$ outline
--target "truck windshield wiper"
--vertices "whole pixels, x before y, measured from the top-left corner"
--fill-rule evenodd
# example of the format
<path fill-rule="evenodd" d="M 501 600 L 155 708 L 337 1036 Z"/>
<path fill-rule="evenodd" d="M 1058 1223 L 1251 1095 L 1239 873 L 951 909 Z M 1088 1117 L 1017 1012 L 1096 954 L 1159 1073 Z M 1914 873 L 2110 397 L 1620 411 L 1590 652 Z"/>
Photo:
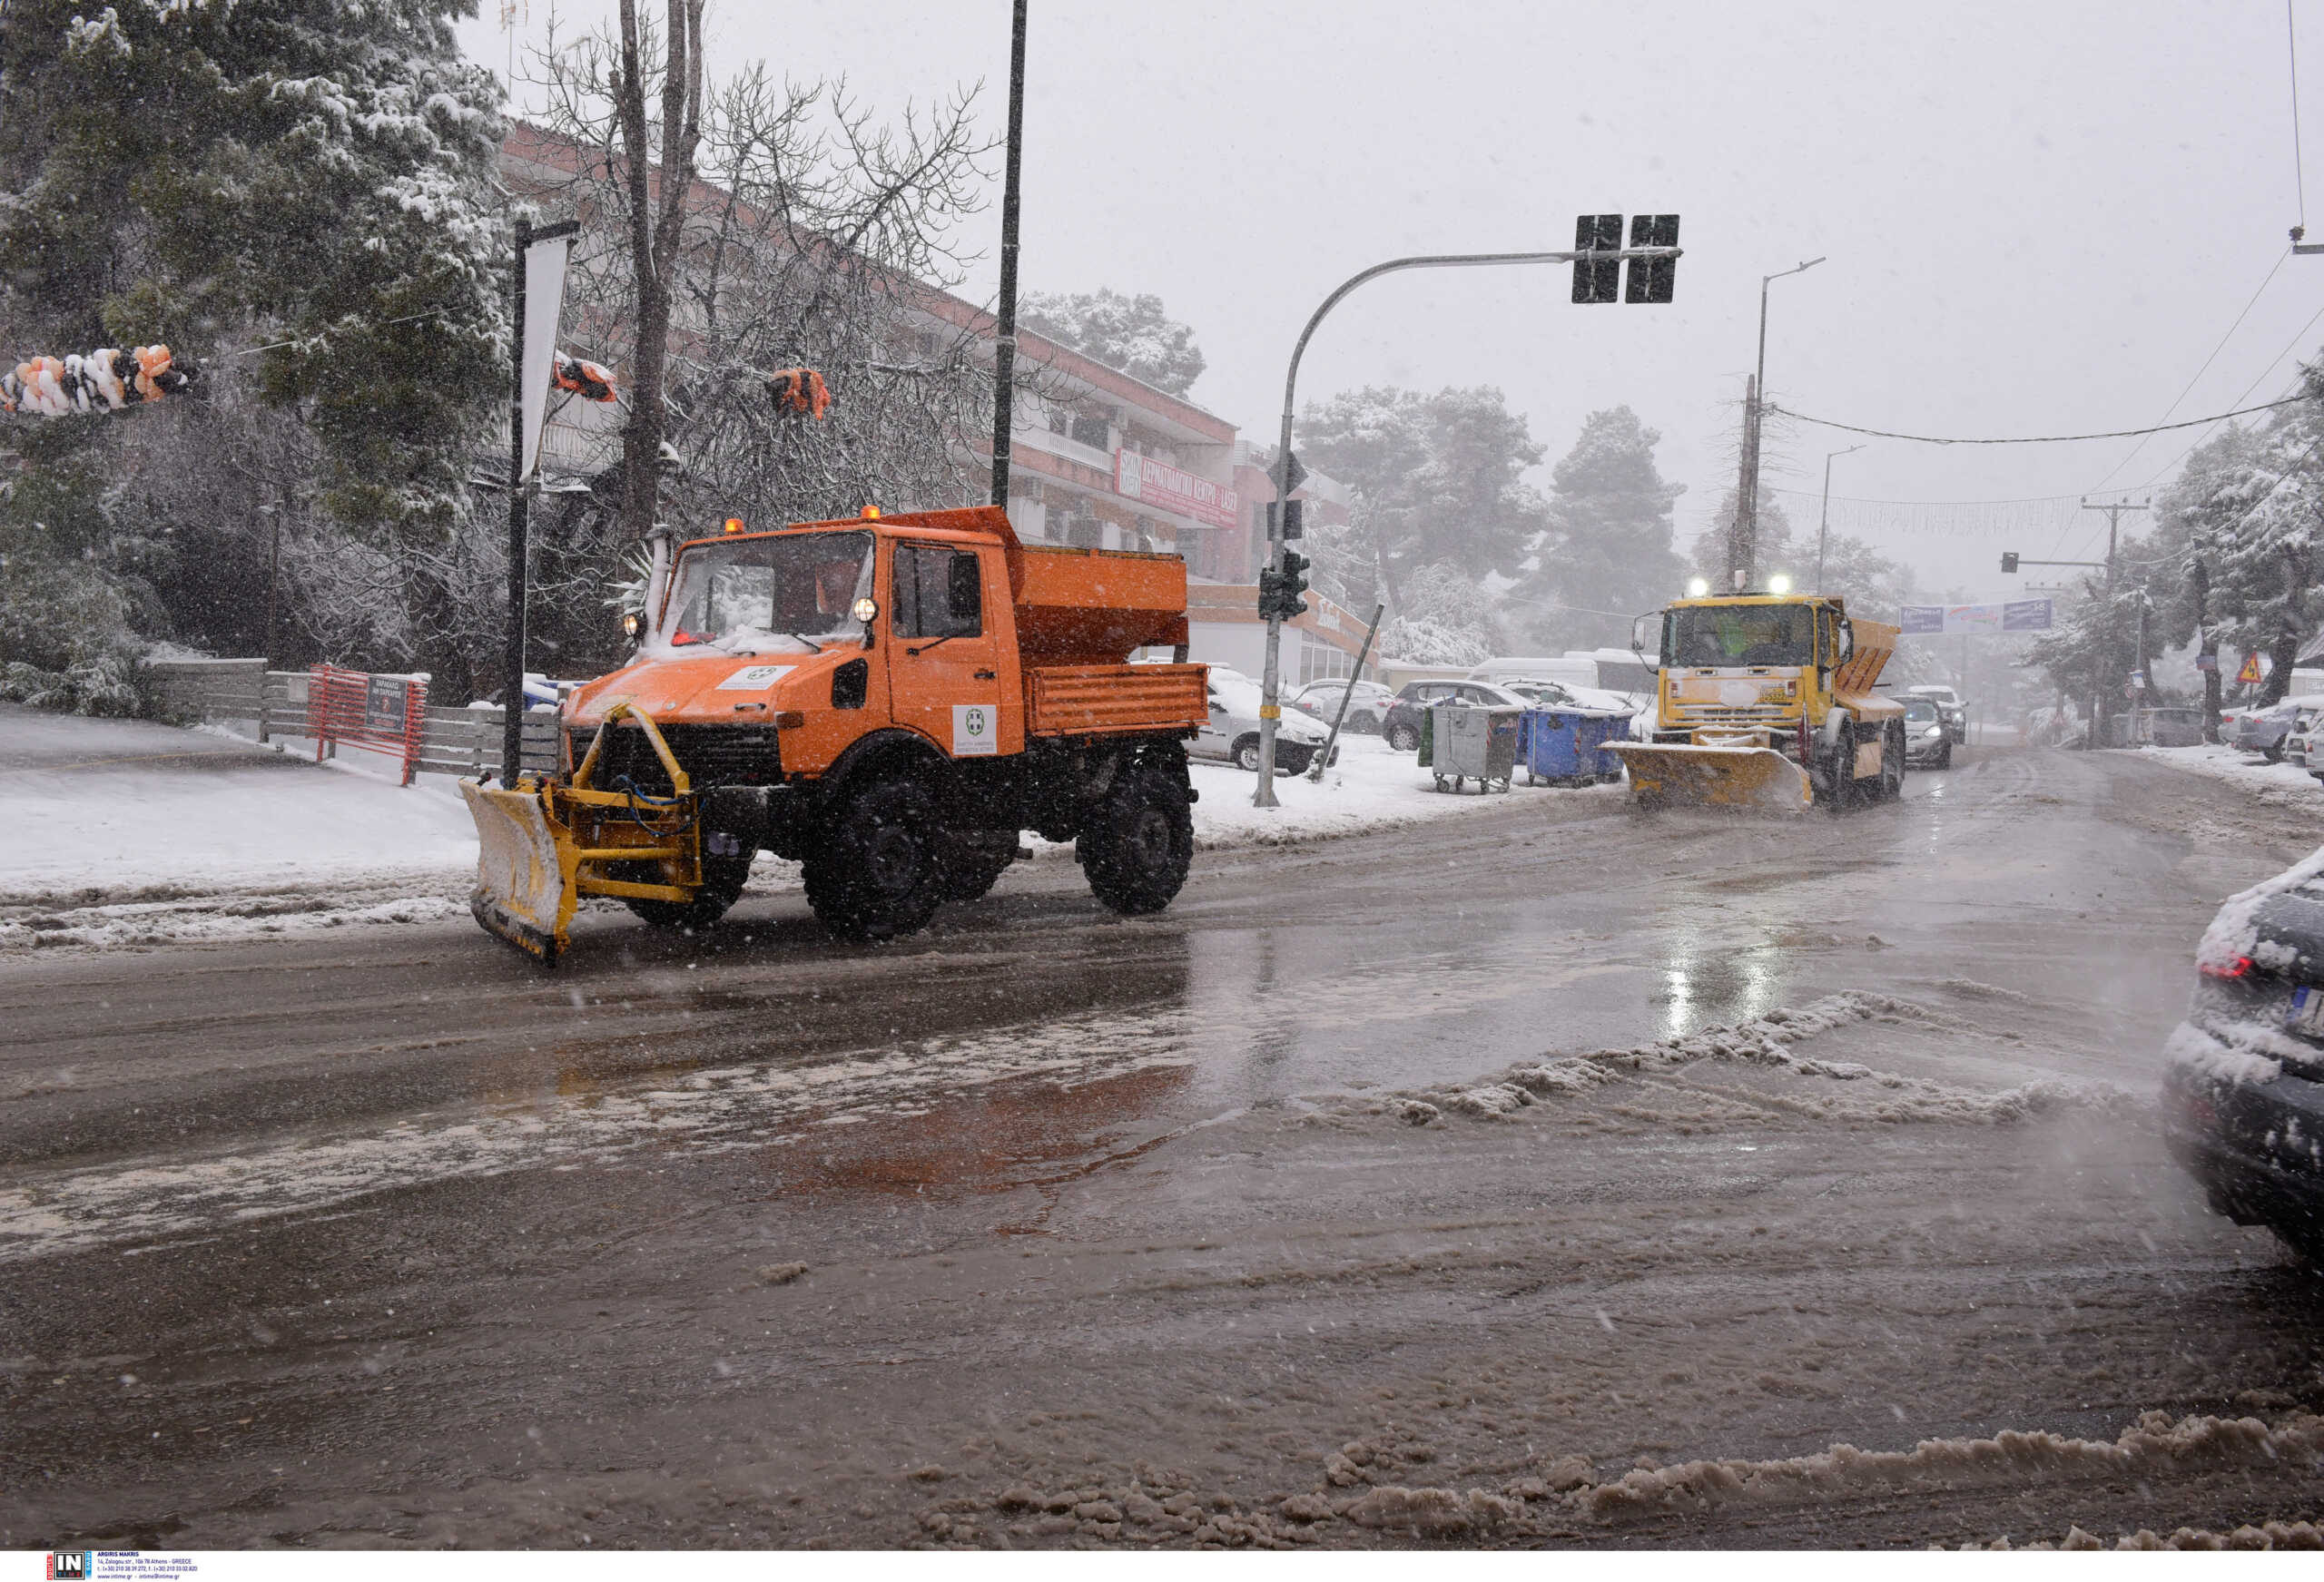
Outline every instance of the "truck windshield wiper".
<path fill-rule="evenodd" d="M 784 634 L 809 646 L 814 653 L 820 653 L 824 651 L 822 645 L 795 632 L 788 632 Z"/>
<path fill-rule="evenodd" d="M 910 655 L 917 656 L 950 639 L 955 634 L 949 634 L 924 644 L 918 647 L 906 650 Z"/>

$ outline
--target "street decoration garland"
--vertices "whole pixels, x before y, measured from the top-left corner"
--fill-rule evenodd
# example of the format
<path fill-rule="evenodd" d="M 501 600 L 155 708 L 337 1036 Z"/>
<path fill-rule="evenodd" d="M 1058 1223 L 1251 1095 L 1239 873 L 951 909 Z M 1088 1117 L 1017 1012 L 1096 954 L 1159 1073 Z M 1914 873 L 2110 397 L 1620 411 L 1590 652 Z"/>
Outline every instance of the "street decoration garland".
<path fill-rule="evenodd" d="M 126 349 L 104 349 L 60 358 L 38 355 L 0 376 L 0 411 L 55 418 L 118 410 L 185 391 L 198 376 L 194 364 L 174 359 L 168 345 L 157 344 Z"/>

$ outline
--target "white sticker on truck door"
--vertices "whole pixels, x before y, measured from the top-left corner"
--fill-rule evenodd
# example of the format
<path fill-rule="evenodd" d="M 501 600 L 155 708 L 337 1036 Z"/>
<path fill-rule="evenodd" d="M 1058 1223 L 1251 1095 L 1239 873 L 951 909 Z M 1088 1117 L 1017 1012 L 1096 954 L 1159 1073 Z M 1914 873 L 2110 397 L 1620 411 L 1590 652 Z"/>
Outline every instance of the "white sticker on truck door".
<path fill-rule="evenodd" d="M 791 665 L 747 665 L 733 673 L 718 684 L 715 690 L 764 690 L 797 667 Z"/>
<path fill-rule="evenodd" d="M 997 708 L 988 703 L 952 705 L 952 752 L 955 757 L 997 754 Z"/>

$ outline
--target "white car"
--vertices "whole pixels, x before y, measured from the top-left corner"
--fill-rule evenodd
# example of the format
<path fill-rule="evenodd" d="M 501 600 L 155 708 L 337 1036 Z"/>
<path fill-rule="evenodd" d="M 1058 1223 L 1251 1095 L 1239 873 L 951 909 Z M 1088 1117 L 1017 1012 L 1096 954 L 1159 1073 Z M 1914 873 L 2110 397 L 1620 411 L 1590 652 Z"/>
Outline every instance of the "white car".
<path fill-rule="evenodd" d="M 1208 719 L 1189 750 L 1193 756 L 1232 762 L 1254 773 L 1259 767 L 1259 736 L 1262 693 L 1259 684 L 1239 672 L 1214 664 L 1208 671 Z M 1276 771 L 1295 774 L 1305 771 L 1330 735 L 1325 725 L 1294 710 L 1285 710 L 1279 719 L 1276 738 Z"/>

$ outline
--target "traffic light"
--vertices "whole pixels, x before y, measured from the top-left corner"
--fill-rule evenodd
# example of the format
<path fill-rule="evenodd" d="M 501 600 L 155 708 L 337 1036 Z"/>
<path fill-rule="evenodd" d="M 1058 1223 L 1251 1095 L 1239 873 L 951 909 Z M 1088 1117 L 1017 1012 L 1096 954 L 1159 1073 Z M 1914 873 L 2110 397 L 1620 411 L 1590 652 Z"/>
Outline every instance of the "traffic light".
<path fill-rule="evenodd" d="M 2020 555 L 2014 552 L 2004 552 L 2001 557 L 2001 569 L 2004 574 L 2016 574 L 2019 569 Z"/>
<path fill-rule="evenodd" d="M 1258 614 L 1262 619 L 1290 621 L 1305 613 L 1308 607 L 1300 595 L 1307 586 L 1304 574 L 1312 565 L 1308 558 L 1287 549 L 1283 552 L 1281 571 L 1263 567 L 1259 574 Z"/>
<path fill-rule="evenodd" d="M 1630 260 L 1625 301 L 1633 304 L 1666 304 L 1673 300 L 1676 258 Z M 1675 214 L 1640 215 L 1631 216 L 1630 245 L 1633 249 L 1644 247 L 1677 247 L 1680 217 Z"/>
<path fill-rule="evenodd" d="M 818 371 L 806 367 L 776 370 L 765 378 L 765 385 L 777 415 L 785 417 L 797 416 L 822 421 L 832 400 L 825 382 Z"/>
<path fill-rule="evenodd" d="M 1596 260 L 1577 259 L 1573 265 L 1571 300 L 1575 303 L 1611 303 L 1620 300 L 1620 263 L 1619 260 Z M 1622 244 L 1622 214 L 1578 215 L 1576 230 L 1575 251 L 1620 251 Z"/>
<path fill-rule="evenodd" d="M 1304 500 L 1295 499 L 1284 506 L 1271 501 L 1265 506 L 1265 536 L 1271 541 L 1280 538 L 1287 540 L 1304 537 Z"/>

